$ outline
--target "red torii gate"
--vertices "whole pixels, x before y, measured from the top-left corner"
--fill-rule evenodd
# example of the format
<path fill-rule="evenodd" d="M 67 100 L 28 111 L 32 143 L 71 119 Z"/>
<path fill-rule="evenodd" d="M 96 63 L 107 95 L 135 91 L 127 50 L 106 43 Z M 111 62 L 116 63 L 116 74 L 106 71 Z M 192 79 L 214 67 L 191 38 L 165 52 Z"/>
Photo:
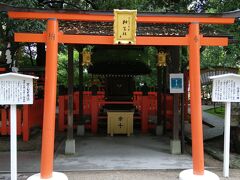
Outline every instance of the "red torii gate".
<path fill-rule="evenodd" d="M 55 12 L 36 10 L 32 11 L 16 10 L 10 10 L 8 13 L 9 18 L 18 19 L 47 19 L 47 30 L 43 34 L 21 33 L 15 33 L 15 42 L 41 42 L 46 43 L 47 48 L 46 51 L 45 89 L 44 96 L 44 116 L 42 140 L 41 167 L 41 178 L 51 178 L 53 169 L 54 145 L 55 116 L 56 100 L 57 65 L 58 43 L 81 44 L 92 44 L 113 45 L 114 36 L 81 35 L 64 35 L 58 28 L 58 20 L 85 21 L 112 22 L 114 18 L 112 13 L 107 14 L 95 12 L 91 13 L 82 12 L 78 13 L 70 12 Z M 189 24 L 189 34 L 184 37 L 162 37 L 146 36 L 136 37 L 136 45 L 149 45 L 158 46 L 162 45 L 177 46 L 189 46 L 189 61 L 191 96 L 191 118 L 192 140 L 192 148 L 193 170 L 193 175 L 204 175 L 204 157 L 203 140 L 202 121 L 201 100 L 200 77 L 200 46 L 228 46 L 228 38 L 212 37 L 203 37 L 199 31 L 199 24 L 230 24 L 234 23 L 235 18 L 233 17 L 194 15 L 187 16 L 182 14 L 175 15 L 143 14 L 139 14 L 137 17 L 137 22 L 146 23 L 164 23 L 185 24 Z"/>

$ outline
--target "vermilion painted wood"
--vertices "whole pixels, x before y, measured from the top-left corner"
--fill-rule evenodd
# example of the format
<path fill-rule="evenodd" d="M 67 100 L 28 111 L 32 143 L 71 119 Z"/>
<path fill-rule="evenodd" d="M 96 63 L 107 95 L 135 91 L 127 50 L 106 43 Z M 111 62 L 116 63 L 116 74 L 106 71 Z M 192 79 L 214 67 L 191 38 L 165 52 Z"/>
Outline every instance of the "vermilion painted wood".
<path fill-rule="evenodd" d="M 29 139 L 29 105 L 23 105 L 23 141 L 28 141 Z"/>
<path fill-rule="evenodd" d="M 47 28 L 46 35 L 47 33 L 46 48 L 46 59 L 45 78 L 44 101 L 43 125 L 42 140 L 41 166 L 41 179 L 48 179 L 52 177 L 53 168 L 54 150 L 55 125 L 56 100 L 57 75 L 57 66 L 58 44 L 58 21 L 55 19 L 49 19 L 47 23 Z"/>
<path fill-rule="evenodd" d="M 1 72 L 6 72 L 6 68 L 2 68 L 1 66 L 0 71 Z"/>
<path fill-rule="evenodd" d="M 100 119 L 105 119 L 108 117 L 104 116 L 98 116 L 98 113 L 101 107 L 105 104 L 134 104 L 139 111 L 141 115 L 141 117 L 135 116 L 134 119 L 140 119 L 142 123 L 141 130 L 142 128 L 142 132 L 145 132 L 151 127 L 147 120 L 150 115 L 154 115 L 153 116 L 157 114 L 157 103 L 156 92 L 149 92 L 147 98 L 147 102 L 143 103 L 143 99 L 142 92 L 135 91 L 134 93 L 133 102 L 112 102 L 104 101 L 104 92 L 99 91 L 96 99 L 95 97 L 96 101 L 95 99 L 96 104 L 92 103 L 92 95 L 90 91 L 84 91 L 83 94 L 83 105 L 84 109 L 83 114 L 89 116 L 94 115 L 93 119 L 92 124 L 87 126 L 90 129 L 97 127 L 98 121 Z M 60 131 L 64 131 L 67 127 L 67 125 L 64 119 L 67 115 L 68 113 L 67 100 L 68 102 L 67 95 L 62 95 L 58 97 L 59 105 L 59 115 L 58 126 Z M 173 96 L 171 95 L 167 95 L 166 100 L 166 117 L 164 117 L 168 120 L 167 123 L 166 128 L 168 129 L 172 129 L 173 109 Z M 79 94 L 78 92 L 74 92 L 74 115 L 78 115 L 79 111 L 78 112 L 79 107 L 78 98 Z M 94 106 L 97 108 L 92 109 L 92 106 Z M 146 107 L 145 104 L 149 104 Z"/>
<path fill-rule="evenodd" d="M 146 23 L 174 23 L 185 24 L 194 22 L 198 22 L 202 24 L 229 24 L 234 23 L 235 18 L 231 18 L 215 17 L 197 17 L 191 16 L 193 17 L 185 16 L 139 16 L 137 18 L 137 22 Z"/>
<path fill-rule="evenodd" d="M 192 143 L 192 151 L 193 169 L 193 173 L 196 175 L 203 175 L 204 173 L 204 160 L 203 139 L 202 115 L 201 102 L 201 98 L 200 65 L 200 44 L 199 25 L 198 23 L 194 23 L 189 25 L 189 36 L 190 40 L 189 51 L 189 61 L 190 89 L 190 93 L 191 99 L 190 97 L 191 117 L 191 121 Z"/>
<path fill-rule="evenodd" d="M 60 13 L 42 12 L 19 12 L 9 11 L 8 14 L 9 18 L 18 19 L 44 19 L 55 18 L 59 20 L 64 20 L 83 21 L 88 21 L 105 22 L 109 22 L 113 21 L 113 15 L 109 14 L 110 15 L 98 14 L 81 14 L 75 13 L 77 14 L 71 13 Z"/>
<path fill-rule="evenodd" d="M 64 124 L 65 112 L 65 96 L 59 96 L 58 100 L 59 106 L 58 121 L 58 130 L 60 131 L 64 131 L 64 127 L 65 123 Z"/>
<path fill-rule="evenodd" d="M 98 125 L 98 111 L 99 113 L 98 109 L 99 111 L 98 101 L 98 97 L 96 96 L 92 96 L 91 99 L 91 131 L 94 135 L 95 134 L 97 133 Z"/>
<path fill-rule="evenodd" d="M 3 135 L 7 135 L 7 114 L 6 109 L 1 109 L 1 134 Z"/>
<path fill-rule="evenodd" d="M 17 135 L 21 135 L 22 133 L 22 113 L 21 109 L 17 109 Z"/>
<path fill-rule="evenodd" d="M 31 105 L 23 105 L 23 106 L 21 114 L 23 115 L 22 124 L 22 131 L 23 141 L 28 141 L 29 139 L 30 132 L 31 128 L 36 127 L 36 126 L 40 127 L 42 126 L 43 118 L 43 99 L 35 99 L 33 104 Z"/>
<path fill-rule="evenodd" d="M 113 45 L 113 41 L 114 37 L 112 36 L 108 36 L 86 35 L 64 35 L 61 33 L 59 33 L 59 43 L 78 44 L 94 44 L 109 45 Z M 181 46 L 185 46 L 189 45 L 189 38 L 188 36 L 184 37 L 163 37 L 143 36 L 140 36 L 136 37 L 136 45 L 157 45 Z M 15 41 L 18 42 L 45 42 L 46 40 L 46 34 L 20 33 L 15 33 Z M 218 37 L 204 37 L 200 36 L 200 41 L 201 45 L 208 46 L 227 46 L 228 42 L 228 38 L 222 37 L 224 38 Z"/>
<path fill-rule="evenodd" d="M 18 19 L 44 19 L 55 18 L 61 20 L 85 21 L 107 22 L 112 22 L 114 18 L 113 14 L 90 14 L 68 13 L 64 13 L 58 12 L 54 13 L 48 12 L 21 12 L 9 11 L 8 14 L 9 18 Z M 156 16 L 158 15 L 151 16 L 147 15 L 143 16 L 138 15 L 137 18 L 137 22 L 146 23 L 181 23 L 179 24 L 185 23 L 185 24 L 194 22 L 198 22 L 204 24 L 229 24 L 234 23 L 235 18 L 227 17 L 211 17 L 181 16 L 178 15 L 174 16 Z"/>
<path fill-rule="evenodd" d="M 141 132 L 143 133 L 147 133 L 148 131 L 148 123 L 149 115 L 148 117 L 149 113 L 149 97 L 147 96 L 142 96 L 142 104 L 141 119 Z"/>
<path fill-rule="evenodd" d="M 220 37 L 202 37 L 202 35 L 200 35 L 200 45 L 205 46 L 227 46 L 228 44 L 228 38 Z"/>
<path fill-rule="evenodd" d="M 1 112 L 1 123 L 0 134 L 2 135 L 6 135 L 10 134 L 10 122 L 11 118 L 10 116 L 9 109 L 2 109 L 0 110 Z M 21 135 L 22 131 L 22 122 L 21 109 L 17 109 L 17 135 Z"/>

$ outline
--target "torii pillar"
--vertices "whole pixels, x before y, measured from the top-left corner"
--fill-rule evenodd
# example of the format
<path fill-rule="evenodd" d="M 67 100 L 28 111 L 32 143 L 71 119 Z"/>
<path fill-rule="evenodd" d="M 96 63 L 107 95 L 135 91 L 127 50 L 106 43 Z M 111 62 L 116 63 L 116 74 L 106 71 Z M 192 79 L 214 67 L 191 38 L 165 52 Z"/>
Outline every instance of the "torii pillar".
<path fill-rule="evenodd" d="M 30 180 L 39 180 L 43 179 L 60 180 L 68 180 L 67 176 L 63 173 L 53 172 L 54 147 L 55 129 L 55 124 L 56 102 L 56 98 L 57 76 L 57 67 L 58 45 L 58 21 L 55 17 L 47 20 L 47 27 L 45 43 L 46 43 L 46 62 L 45 79 L 44 102 L 43 126 L 42 138 L 42 142 L 41 165 L 41 173 L 32 176 L 27 179 Z"/>
<path fill-rule="evenodd" d="M 190 93 L 191 121 L 192 143 L 192 153 L 193 169 L 185 170 L 181 172 L 179 176 L 179 180 L 215 180 L 219 180 L 218 176 L 210 171 L 204 170 L 204 159 L 203 138 L 202 119 L 201 96 L 200 72 L 200 56 L 201 36 L 199 32 L 199 22 L 192 22 L 189 26 L 189 46 L 188 44 L 189 52 L 189 61 L 190 83 Z"/>

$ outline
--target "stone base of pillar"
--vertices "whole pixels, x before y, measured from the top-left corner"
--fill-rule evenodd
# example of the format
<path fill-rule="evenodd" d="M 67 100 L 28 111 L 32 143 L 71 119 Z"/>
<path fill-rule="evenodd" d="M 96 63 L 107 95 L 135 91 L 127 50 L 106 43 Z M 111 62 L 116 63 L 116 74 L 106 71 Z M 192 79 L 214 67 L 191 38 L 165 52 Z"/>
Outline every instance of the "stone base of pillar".
<path fill-rule="evenodd" d="M 67 139 L 65 142 L 65 154 L 75 154 L 75 140 L 73 139 Z"/>
<path fill-rule="evenodd" d="M 159 136 L 163 135 L 163 126 L 161 125 L 157 125 L 156 130 L 156 135 Z"/>
<path fill-rule="evenodd" d="M 194 175 L 193 173 L 193 169 L 188 169 L 190 170 L 185 170 L 180 173 L 179 176 L 179 180 L 219 180 L 219 177 L 215 174 L 209 171 L 205 170 L 204 169 L 204 174 L 202 175 Z"/>
<path fill-rule="evenodd" d="M 78 125 L 77 128 L 77 136 L 84 136 L 85 132 L 85 126 L 83 125 Z"/>
<path fill-rule="evenodd" d="M 33 175 L 28 178 L 27 180 L 68 180 L 67 176 L 65 174 L 57 172 L 53 172 L 52 175 L 52 177 L 47 179 L 42 179 L 40 173 L 36 174 Z"/>
<path fill-rule="evenodd" d="M 171 154 L 181 154 L 181 144 L 180 140 L 171 140 L 170 142 L 170 146 Z"/>

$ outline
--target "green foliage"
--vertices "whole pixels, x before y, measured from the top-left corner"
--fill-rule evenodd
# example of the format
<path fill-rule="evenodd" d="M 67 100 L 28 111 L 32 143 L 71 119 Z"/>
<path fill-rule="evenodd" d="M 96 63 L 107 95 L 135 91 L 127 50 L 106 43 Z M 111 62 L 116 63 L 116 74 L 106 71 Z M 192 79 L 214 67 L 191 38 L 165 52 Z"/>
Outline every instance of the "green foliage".
<path fill-rule="evenodd" d="M 67 87 L 68 69 L 68 63 L 67 65 L 68 60 L 67 51 L 62 51 L 64 52 L 60 52 L 58 56 L 58 84 Z M 78 85 L 79 77 L 79 68 L 78 70 L 79 64 L 79 53 L 76 51 L 74 51 L 74 57 L 73 55 L 74 65 L 74 84 L 77 85 Z"/>
<path fill-rule="evenodd" d="M 157 61 L 156 62 L 157 56 L 157 49 L 154 47 L 146 47 L 144 48 L 145 56 L 145 63 L 149 65 L 151 69 L 151 73 L 148 75 L 137 76 L 135 79 L 137 88 L 140 84 L 141 83 L 147 83 L 148 86 L 156 86 L 157 78 L 157 69 L 156 65 Z"/>
<path fill-rule="evenodd" d="M 237 49 L 235 45 L 230 45 L 230 46 L 226 48 L 222 47 L 206 47 L 202 53 L 201 60 L 201 67 L 204 68 L 212 68 L 220 66 L 225 67 L 238 67 L 240 62 L 240 53 L 239 49 Z"/>
<path fill-rule="evenodd" d="M 19 48 L 26 45 L 26 43 L 15 43 L 13 39 L 14 35 L 14 32 L 42 32 L 45 28 L 45 21 L 29 20 L 13 20 L 8 18 L 5 12 L 0 12 L 0 51 L 5 52 L 7 47 L 8 42 L 9 43 L 11 44 L 11 48 L 12 56 L 13 60 L 16 60 L 17 52 Z M 14 6 L 15 7 L 25 7 L 32 8 L 36 7 L 36 1 L 13 0 L 12 1 L 2 0 L 1 4 L 2 3 L 3 3 Z M 5 53 L 2 53 L 0 57 L 0 60 L 3 64 L 5 61 Z"/>
<path fill-rule="evenodd" d="M 240 28 L 240 20 L 238 19 L 236 23 L 231 25 L 219 26 L 211 26 L 213 27 L 218 31 L 223 32 L 234 39 L 238 41 L 238 43 L 232 44 L 231 44 L 227 47 L 205 47 L 205 48 L 202 53 L 201 62 L 201 67 L 205 68 L 209 68 L 218 66 L 231 67 L 239 67 L 240 63 L 240 47 L 239 43 L 240 39 L 240 32 L 239 34 Z M 231 11 L 235 10 L 240 7 L 240 1 L 238 0 L 227 0 L 229 1 L 221 0 L 222 1 L 214 0 L 208 0 L 205 8 L 205 12 L 212 13 L 217 13 Z"/>
<path fill-rule="evenodd" d="M 208 0 L 206 6 L 206 12 L 217 13 L 229 11 L 232 11 L 238 9 L 240 6 L 240 1 L 238 0 Z"/>
<path fill-rule="evenodd" d="M 217 107 L 206 110 L 203 110 L 206 112 L 212 114 L 221 118 L 224 119 L 225 113 L 225 108 L 222 106 L 218 107 Z"/>

